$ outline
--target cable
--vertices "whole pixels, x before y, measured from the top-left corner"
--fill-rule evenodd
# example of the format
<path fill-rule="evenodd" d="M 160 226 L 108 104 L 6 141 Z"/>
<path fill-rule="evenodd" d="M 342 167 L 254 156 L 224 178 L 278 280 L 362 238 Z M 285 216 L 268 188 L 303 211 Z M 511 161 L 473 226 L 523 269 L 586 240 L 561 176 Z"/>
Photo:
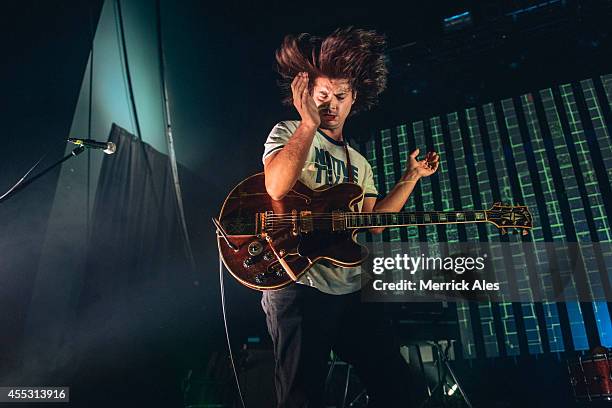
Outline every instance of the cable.
<path fill-rule="evenodd" d="M 5 193 L 0 197 L 0 202 L 4 201 L 15 195 L 17 192 L 22 190 L 29 185 L 38 179 L 45 175 L 57 166 L 61 164 L 72 157 L 81 154 L 85 150 L 85 146 L 79 146 L 74 149 L 67 155 L 53 164 L 49 166 L 45 169 L 36 175 L 29 178 L 27 178 L 30 173 L 35 169 L 47 154 L 46 152 L 26 173 L 22 178 Z"/>
<path fill-rule="evenodd" d="M 94 64 L 94 49 L 95 31 L 93 25 L 93 17 L 92 6 L 90 3 L 89 8 L 89 25 L 90 31 L 91 49 L 89 65 L 89 86 L 88 109 L 88 127 L 87 134 L 88 139 L 92 139 L 92 126 L 93 104 L 93 86 Z M 89 245 L 89 241 L 91 234 L 91 227 L 90 223 L 91 215 L 91 211 L 90 207 L 91 203 L 91 152 L 89 148 L 87 151 L 87 155 L 86 190 L 87 188 L 86 197 L 86 221 L 85 219 L 86 227 L 86 245 Z M 88 252 L 88 248 L 86 248 L 86 253 Z"/>
<path fill-rule="evenodd" d="M 116 0 L 115 5 L 116 3 L 117 16 L 119 24 L 120 35 L 121 45 L 121 51 L 123 55 L 123 59 L 125 66 L 126 79 L 128 84 L 128 88 L 132 110 L 134 117 L 136 128 L 136 135 L 142 142 L 142 138 L 140 124 L 137 112 L 136 104 L 131 77 L 130 69 L 129 68 L 128 55 L 126 45 L 125 33 L 123 21 L 123 17 L 120 0 Z"/>
<path fill-rule="evenodd" d="M 123 55 L 124 68 L 131 105 L 132 113 L 133 114 L 136 127 L 136 135 L 140 141 L 139 145 L 142 151 L 143 156 L 146 168 L 151 179 L 150 185 L 154 201 L 158 206 L 161 206 L 160 196 L 157 192 L 156 186 L 153 181 L 153 172 L 142 136 L 134 92 L 133 85 L 131 79 L 126 42 L 124 23 L 120 0 L 116 0 L 114 3 L 116 7 L 115 17 L 118 24 L 118 36 L 120 39 L 120 48 L 119 53 Z"/>
<path fill-rule="evenodd" d="M 115 31 L 120 64 L 122 76 L 124 93 L 126 105 L 130 106 L 130 91 L 129 86 L 127 80 L 127 76 L 125 67 L 126 65 L 123 59 L 121 35 L 121 31 L 117 9 L 117 5 L 118 4 L 114 3 L 113 14 L 115 21 Z M 133 112 L 130 108 L 129 113 L 129 120 L 131 127 L 131 133 L 135 135 L 136 133 L 135 119 L 134 118 Z"/>
<path fill-rule="evenodd" d="M 228 348 L 232 367 L 234 374 L 238 392 L 240 399 L 242 407 L 246 408 L 243 397 L 236 368 L 233 357 L 228 327 L 226 314 L 225 299 L 224 281 L 223 274 L 223 264 L 220 251 L 219 254 L 219 278 L 221 299 L 222 311 Z"/>
<path fill-rule="evenodd" d="M 16 190 L 24 181 L 33 170 L 39 165 L 42 160 L 46 157 L 47 153 L 45 153 L 16 183 L 7 191 L 1 196 L 0 197 L 0 202 L 1 202 L 8 198 L 12 192 Z"/>
<path fill-rule="evenodd" d="M 162 92 L 165 125 L 165 133 L 166 137 L 171 170 L 172 174 L 177 205 L 178 214 L 184 241 L 184 249 L 193 272 L 197 271 L 196 266 L 186 222 L 182 194 L 174 145 L 168 93 L 165 75 L 165 55 L 163 50 L 160 0 L 156 0 L 157 22 L 158 48 L 160 77 Z"/>

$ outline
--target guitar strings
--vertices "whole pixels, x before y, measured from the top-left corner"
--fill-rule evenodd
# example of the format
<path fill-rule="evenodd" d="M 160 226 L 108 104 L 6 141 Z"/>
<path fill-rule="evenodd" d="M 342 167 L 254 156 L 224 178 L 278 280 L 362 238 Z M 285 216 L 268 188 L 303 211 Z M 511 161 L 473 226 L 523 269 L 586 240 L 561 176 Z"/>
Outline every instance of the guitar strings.
<path fill-rule="evenodd" d="M 434 210 L 430 211 L 403 212 L 355 212 L 349 211 L 343 212 L 339 212 L 339 214 L 346 215 L 365 215 L 378 214 L 376 215 L 385 214 L 416 214 L 439 213 L 453 214 L 460 213 L 478 212 L 491 211 L 489 210 L 472 210 L 450 211 L 443 211 Z M 292 213 L 274 213 L 268 216 L 292 216 Z M 321 214 L 328 215 L 334 214 L 335 213 L 325 212 L 320 213 L 312 212 L 307 215 L 317 215 Z"/>
<path fill-rule="evenodd" d="M 314 216 L 351 216 L 353 217 L 358 216 L 381 215 L 394 215 L 398 216 L 413 215 L 417 216 L 431 214 L 445 214 L 451 216 L 455 216 L 456 214 L 469 215 L 472 213 L 485 212 L 485 210 L 454 211 L 437 211 L 404 212 L 349 212 L 351 211 L 334 213 L 327 212 L 321 213 L 312 213 L 307 214 L 307 217 Z M 286 213 L 280 213 L 276 214 L 271 214 L 266 216 L 266 218 L 292 217 L 301 216 L 300 214 Z"/>
<path fill-rule="evenodd" d="M 403 217 L 410 216 L 423 217 L 427 215 L 431 215 L 435 216 L 441 214 L 438 212 L 431 212 L 427 213 L 370 213 L 372 214 L 364 213 L 352 214 L 348 213 L 336 214 L 331 214 L 321 213 L 321 215 L 317 215 L 311 214 L 306 217 L 306 219 L 317 219 L 326 218 L 326 219 L 343 217 L 350 218 L 355 218 L 371 216 L 383 216 L 387 217 L 389 216 L 400 217 L 405 218 Z M 304 218 L 298 215 L 276 215 L 272 216 L 267 216 L 266 219 L 293 219 L 297 218 L 304 219 Z M 445 214 L 449 217 L 456 217 L 456 214 Z M 470 214 L 462 214 L 461 216 Z"/>
<path fill-rule="evenodd" d="M 443 212 L 428 212 L 426 213 L 359 213 L 353 214 L 349 213 L 333 214 L 329 213 L 309 214 L 306 219 L 327 219 L 342 218 L 342 217 L 355 219 L 374 216 L 375 217 L 387 217 L 391 216 L 404 218 L 408 216 L 423 217 L 429 215 L 436 216 Z M 304 219 L 304 218 L 298 215 L 292 215 L 278 215 L 266 216 L 266 220 L 283 220 Z M 446 216 L 451 218 L 453 217 L 457 217 L 456 213 L 448 214 L 447 212 Z M 461 216 L 472 215 L 470 214 L 461 213 Z"/>

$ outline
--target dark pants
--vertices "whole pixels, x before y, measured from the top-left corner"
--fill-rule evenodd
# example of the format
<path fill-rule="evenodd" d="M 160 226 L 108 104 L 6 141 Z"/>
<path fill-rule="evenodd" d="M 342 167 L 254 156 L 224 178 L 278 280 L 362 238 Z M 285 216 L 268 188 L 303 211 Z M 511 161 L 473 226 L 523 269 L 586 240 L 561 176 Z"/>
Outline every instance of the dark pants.
<path fill-rule="evenodd" d="M 391 327 L 383 315 L 382 304 L 360 302 L 360 292 L 344 295 L 330 295 L 308 286 L 300 284 L 293 284 L 281 290 L 264 292 L 261 303 L 267 318 L 267 326 L 273 341 L 275 358 L 275 383 L 279 408 L 296 407 L 318 408 L 324 406 L 324 391 L 331 348 L 342 360 L 351 364 L 366 387 L 370 400 L 369 407 L 413 407 L 409 385 L 411 381 L 408 366 L 399 351 L 399 347 L 392 334 Z"/>

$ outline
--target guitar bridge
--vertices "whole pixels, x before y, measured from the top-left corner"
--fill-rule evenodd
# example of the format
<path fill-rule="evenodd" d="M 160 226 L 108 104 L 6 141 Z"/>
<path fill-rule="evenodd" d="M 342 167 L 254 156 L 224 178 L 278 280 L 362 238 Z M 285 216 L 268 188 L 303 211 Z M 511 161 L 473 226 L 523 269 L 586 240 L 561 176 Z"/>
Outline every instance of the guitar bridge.
<path fill-rule="evenodd" d="M 273 231 L 274 224 L 274 220 L 272 216 L 274 211 L 265 211 L 267 212 L 256 213 L 256 229 L 257 235 L 263 236 L 269 232 Z"/>

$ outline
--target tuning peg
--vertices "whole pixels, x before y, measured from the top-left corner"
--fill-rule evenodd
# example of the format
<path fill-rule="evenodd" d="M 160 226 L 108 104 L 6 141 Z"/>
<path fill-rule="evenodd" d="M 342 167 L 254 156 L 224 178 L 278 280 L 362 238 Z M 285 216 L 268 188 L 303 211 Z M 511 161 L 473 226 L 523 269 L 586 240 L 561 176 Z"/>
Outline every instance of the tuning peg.
<path fill-rule="evenodd" d="M 502 235 L 506 235 L 507 233 L 507 232 L 506 228 L 501 228 L 500 231 Z"/>

